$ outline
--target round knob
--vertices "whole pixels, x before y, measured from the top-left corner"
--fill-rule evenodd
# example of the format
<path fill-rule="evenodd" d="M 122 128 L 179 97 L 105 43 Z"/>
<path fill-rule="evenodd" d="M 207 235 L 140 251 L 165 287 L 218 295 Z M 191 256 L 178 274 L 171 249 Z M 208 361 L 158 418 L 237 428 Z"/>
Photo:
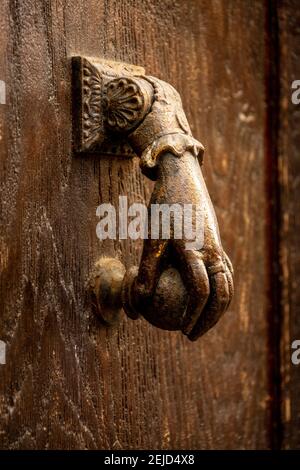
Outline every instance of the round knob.
<path fill-rule="evenodd" d="M 138 270 L 131 268 L 127 273 L 124 266 L 119 260 L 112 258 L 101 258 L 96 264 L 90 285 L 93 298 L 93 303 L 97 314 L 105 325 L 113 325 L 119 322 L 121 314 L 121 309 L 124 302 L 130 303 L 129 293 L 130 289 L 130 284 Z M 151 306 L 138 313 L 155 326 L 167 330 L 180 330 L 182 320 L 187 304 L 188 296 L 180 275 L 176 269 L 172 268 L 168 268 L 161 274 Z M 131 312 L 127 314 L 133 319 L 138 318 L 139 315 Z"/>
<path fill-rule="evenodd" d="M 153 98 L 153 88 L 145 79 L 138 77 L 122 77 L 111 80 L 107 83 L 104 89 L 103 96 L 103 105 L 105 121 L 106 125 L 113 131 L 118 132 L 128 132 L 136 128 L 150 110 Z"/>

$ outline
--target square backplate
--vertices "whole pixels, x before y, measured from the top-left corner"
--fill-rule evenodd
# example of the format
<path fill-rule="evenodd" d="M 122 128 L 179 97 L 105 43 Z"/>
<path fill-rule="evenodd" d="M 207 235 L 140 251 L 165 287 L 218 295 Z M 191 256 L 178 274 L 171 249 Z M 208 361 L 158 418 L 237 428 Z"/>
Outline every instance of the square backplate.
<path fill-rule="evenodd" d="M 73 145 L 75 153 L 95 154 L 93 153 L 125 157 L 132 157 L 136 155 L 126 139 L 115 135 L 108 132 L 104 125 L 102 104 L 103 86 L 110 80 L 119 76 L 136 76 L 145 74 L 145 68 L 129 64 L 102 59 L 78 56 L 72 58 L 72 85 L 73 129 Z"/>

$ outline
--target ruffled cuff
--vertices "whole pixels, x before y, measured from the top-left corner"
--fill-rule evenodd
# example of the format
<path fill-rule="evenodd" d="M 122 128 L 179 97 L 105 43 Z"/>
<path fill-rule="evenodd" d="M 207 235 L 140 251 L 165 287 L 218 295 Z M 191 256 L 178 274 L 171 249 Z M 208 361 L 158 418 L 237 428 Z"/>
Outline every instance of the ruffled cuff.
<path fill-rule="evenodd" d="M 175 134 L 169 134 L 163 135 L 154 140 L 143 152 L 141 156 L 140 165 L 142 172 L 148 177 L 153 180 L 157 180 L 157 165 L 159 157 L 163 153 L 169 152 L 180 158 L 186 151 L 190 151 L 194 156 L 198 158 L 201 166 L 203 159 L 204 146 L 190 135 L 177 133 Z"/>

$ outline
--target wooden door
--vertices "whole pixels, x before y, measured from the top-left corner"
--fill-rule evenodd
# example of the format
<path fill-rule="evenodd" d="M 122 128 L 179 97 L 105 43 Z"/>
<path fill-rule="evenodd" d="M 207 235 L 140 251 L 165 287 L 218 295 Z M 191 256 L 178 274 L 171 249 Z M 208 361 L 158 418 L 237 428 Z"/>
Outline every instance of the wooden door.
<path fill-rule="evenodd" d="M 291 175 L 296 167 L 296 142 L 300 134 L 280 127 L 289 114 L 281 98 L 289 100 L 289 80 L 300 64 L 284 45 L 296 43 L 299 59 L 299 26 L 289 27 L 296 2 L 286 0 L 277 6 L 276 2 L 233 0 L 42 0 L 5 0 L 0 3 L 0 78 L 6 85 L 5 104 L 0 104 L 1 194 L 0 261 L 1 285 L 0 339 L 6 343 L 6 364 L 0 365 L 0 447 L 7 449 L 180 449 L 245 449 L 300 446 L 295 421 L 299 415 L 294 389 L 287 379 L 281 387 L 280 362 L 284 365 L 282 373 L 286 379 L 290 376 L 287 331 L 297 334 L 295 314 L 297 295 L 292 298 L 292 317 L 286 309 L 290 277 L 279 278 L 280 265 L 279 248 L 284 245 L 287 255 L 285 265 L 299 271 L 288 257 L 290 246 L 297 243 L 295 236 L 286 241 L 279 204 L 284 193 L 284 209 L 297 208 L 294 196 L 286 192 L 290 176 L 287 155 L 289 145 L 293 160 Z M 79 54 L 116 60 L 144 66 L 147 72 L 173 84 L 180 93 L 193 133 L 205 145 L 204 176 L 217 213 L 224 245 L 233 262 L 235 270 L 235 297 L 230 309 L 217 326 L 195 343 L 191 343 L 182 335 L 157 329 L 143 320 L 134 321 L 124 318 L 117 328 L 103 328 L 92 311 L 86 283 L 96 260 L 103 254 L 121 259 L 127 267 L 138 263 L 142 244 L 129 240 L 100 242 L 96 235 L 96 208 L 102 202 L 117 202 L 119 194 L 127 194 L 132 202 L 148 201 L 152 184 L 141 174 L 137 160 L 94 155 L 80 158 L 72 155 L 71 56 Z M 278 63 L 282 60 L 290 71 L 280 76 Z M 299 377 L 299 372 L 293 369 L 293 384 Z"/>

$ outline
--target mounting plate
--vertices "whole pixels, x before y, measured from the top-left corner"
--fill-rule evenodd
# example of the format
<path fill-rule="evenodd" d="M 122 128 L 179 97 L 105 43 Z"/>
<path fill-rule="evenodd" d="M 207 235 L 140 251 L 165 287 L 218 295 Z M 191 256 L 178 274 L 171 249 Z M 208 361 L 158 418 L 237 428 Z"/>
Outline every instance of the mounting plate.
<path fill-rule="evenodd" d="M 78 56 L 72 57 L 73 123 L 73 140 L 74 152 L 79 153 L 93 154 L 95 153 L 126 157 L 132 157 L 136 155 L 126 139 L 110 132 L 105 128 L 103 118 L 103 90 L 106 83 L 114 78 L 121 76 L 136 76 L 145 75 L 145 69 L 142 67 L 124 63 L 109 60 Z"/>

